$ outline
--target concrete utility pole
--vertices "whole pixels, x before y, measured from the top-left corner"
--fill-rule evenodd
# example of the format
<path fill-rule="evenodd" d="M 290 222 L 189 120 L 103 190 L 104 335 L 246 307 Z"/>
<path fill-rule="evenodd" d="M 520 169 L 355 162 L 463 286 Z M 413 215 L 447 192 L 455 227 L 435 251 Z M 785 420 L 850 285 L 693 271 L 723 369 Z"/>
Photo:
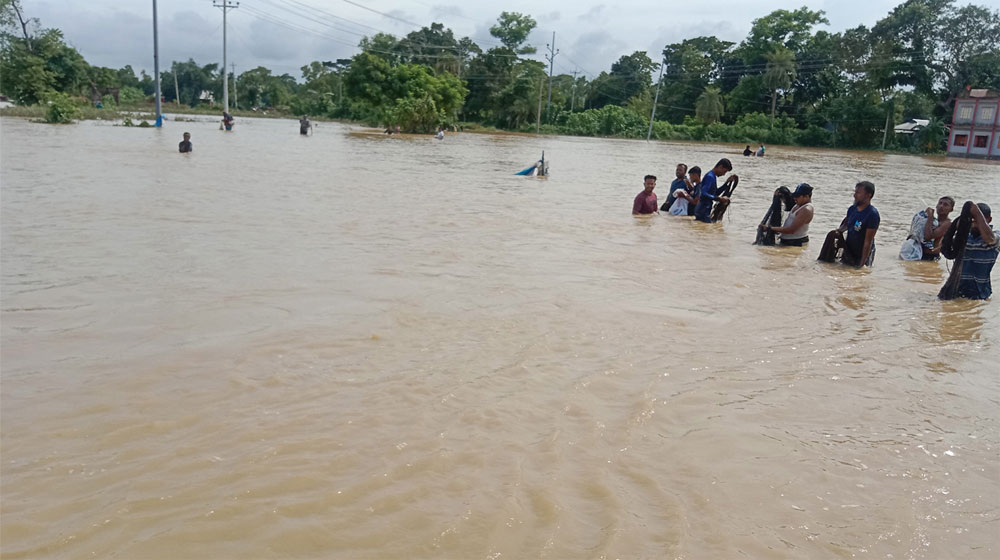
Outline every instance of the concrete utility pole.
<path fill-rule="evenodd" d="M 575 70 L 572 72 L 574 79 L 572 88 L 571 101 L 571 112 L 575 111 L 575 92 L 577 81 L 577 75 L 579 74 L 579 70 Z"/>
<path fill-rule="evenodd" d="M 223 100 L 224 110 L 228 112 L 229 108 L 228 99 L 228 76 L 227 53 L 227 29 L 226 18 L 228 9 L 235 9 L 239 7 L 239 3 L 226 0 L 216 0 L 213 4 L 214 7 L 218 7 L 222 9 L 223 17 L 223 62 L 222 66 L 223 74 Z"/>
<path fill-rule="evenodd" d="M 540 131 L 540 122 L 542 101 L 543 81 L 540 80 L 539 83 L 538 106 L 536 114 L 536 136 Z"/>
<path fill-rule="evenodd" d="M 154 52 L 155 97 L 155 107 L 156 119 L 155 126 L 158 127 L 162 126 L 161 95 L 159 65 L 158 40 L 157 11 L 157 5 L 156 0 L 153 0 L 152 6 L 153 8 L 153 30 Z"/>
<path fill-rule="evenodd" d="M 234 93 L 234 108 L 238 108 L 238 91 L 236 87 L 236 76 L 235 63 L 231 64 L 232 69 Z"/>
<path fill-rule="evenodd" d="M 546 120 L 549 121 L 549 107 L 551 102 L 552 82 L 555 56 L 560 52 L 555 47 L 555 32 L 553 32 L 553 36 L 552 43 L 546 47 L 549 49 L 550 54 L 545 55 L 546 60 L 548 60 L 550 65 L 549 74 L 548 99 L 546 105 Z"/>
<path fill-rule="evenodd" d="M 178 81 L 176 69 L 176 62 L 172 62 L 172 72 L 175 84 L 175 105 L 180 105 L 179 92 Z"/>
<path fill-rule="evenodd" d="M 661 64 L 660 72 L 659 74 L 656 91 L 652 108 L 648 132 L 647 135 L 647 143 L 650 139 L 654 120 L 655 116 L 656 107 L 658 102 L 658 96 L 662 79 L 663 72 L 666 65 L 665 58 Z"/>

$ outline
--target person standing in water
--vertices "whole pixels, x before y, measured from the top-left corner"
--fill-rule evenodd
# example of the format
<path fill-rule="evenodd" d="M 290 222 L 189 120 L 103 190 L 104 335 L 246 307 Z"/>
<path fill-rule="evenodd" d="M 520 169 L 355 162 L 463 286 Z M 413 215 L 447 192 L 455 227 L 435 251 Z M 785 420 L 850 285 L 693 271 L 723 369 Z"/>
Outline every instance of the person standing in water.
<path fill-rule="evenodd" d="M 875 254 L 874 238 L 880 224 L 880 216 L 876 208 L 870 204 L 876 189 L 871 181 L 862 181 L 856 184 L 854 195 L 855 203 L 848 209 L 847 214 L 840 227 L 829 232 L 820 254 L 819 260 L 834 262 L 837 252 L 842 248 L 841 263 L 856 267 L 872 266 Z M 847 232 L 846 239 L 843 234 Z"/>
<path fill-rule="evenodd" d="M 657 197 L 653 192 L 656 185 L 656 177 L 653 175 L 646 175 L 644 178 L 644 190 L 635 197 L 632 212 L 633 215 L 645 215 L 657 213 Z"/>
<path fill-rule="evenodd" d="M 795 205 L 789 212 L 784 223 L 781 227 L 773 227 L 762 224 L 760 227 L 765 230 L 780 234 L 780 244 L 788 246 L 802 246 L 808 243 L 808 229 L 814 215 L 814 210 L 811 203 L 812 187 L 806 183 L 801 183 L 792 194 Z"/>
<path fill-rule="evenodd" d="M 729 159 L 722 157 L 713 169 L 704 175 L 701 182 L 701 190 L 698 203 L 695 210 L 695 219 L 705 223 L 712 223 L 711 214 L 715 200 L 728 201 L 728 198 L 724 196 L 718 196 L 719 189 L 717 180 L 732 170 L 732 165 Z"/>
<path fill-rule="evenodd" d="M 303 115 L 299 121 L 300 127 L 300 135 L 308 135 L 310 130 L 312 126 L 308 119 L 307 115 Z"/>
<path fill-rule="evenodd" d="M 940 249 L 942 240 L 952 222 L 949 216 L 954 209 L 954 199 L 948 195 L 940 198 L 935 208 L 929 207 L 915 215 L 911 222 L 911 230 L 900 252 L 900 258 L 904 260 L 919 260 L 934 261 L 940 258 Z"/>
<path fill-rule="evenodd" d="M 668 211 L 676 198 L 676 192 L 679 189 L 686 189 L 690 187 L 690 184 L 685 177 L 687 170 L 687 165 L 683 163 L 678 163 L 675 169 L 675 178 L 670 185 L 668 195 L 666 200 L 659 210 L 664 211 Z"/>
<path fill-rule="evenodd" d="M 193 152 L 193 145 L 191 141 L 190 142 L 191 134 L 188 132 L 183 132 L 183 140 L 179 144 L 179 153 L 189 153 Z"/>
<path fill-rule="evenodd" d="M 226 131 L 231 131 L 234 123 L 234 118 L 228 112 L 224 111 L 223 114 L 223 118 L 222 123 Z"/>
<path fill-rule="evenodd" d="M 1000 252 L 1000 240 L 995 229 L 991 226 L 991 209 L 989 205 L 983 202 L 976 204 L 971 204 L 969 212 L 972 223 L 965 247 L 958 291 L 959 297 L 970 299 L 988 299 L 992 296 L 991 272 Z"/>
<path fill-rule="evenodd" d="M 754 154 L 754 153 L 751 149 L 750 145 L 746 145 L 746 147 L 743 153 L 743 156 L 747 157 L 755 155 Z"/>

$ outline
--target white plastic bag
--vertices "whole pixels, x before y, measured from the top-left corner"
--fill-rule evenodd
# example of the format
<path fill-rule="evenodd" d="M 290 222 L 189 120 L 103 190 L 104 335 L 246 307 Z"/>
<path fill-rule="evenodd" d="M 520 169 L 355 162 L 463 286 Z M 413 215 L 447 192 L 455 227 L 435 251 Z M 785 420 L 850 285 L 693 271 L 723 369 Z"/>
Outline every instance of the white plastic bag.
<path fill-rule="evenodd" d="M 680 216 L 687 216 L 689 203 L 686 199 L 678 197 L 670 207 L 668 211 L 669 215 Z"/>
<path fill-rule="evenodd" d="M 923 249 L 920 242 L 913 238 L 909 238 L 903 242 L 899 255 L 902 260 L 921 260 Z"/>

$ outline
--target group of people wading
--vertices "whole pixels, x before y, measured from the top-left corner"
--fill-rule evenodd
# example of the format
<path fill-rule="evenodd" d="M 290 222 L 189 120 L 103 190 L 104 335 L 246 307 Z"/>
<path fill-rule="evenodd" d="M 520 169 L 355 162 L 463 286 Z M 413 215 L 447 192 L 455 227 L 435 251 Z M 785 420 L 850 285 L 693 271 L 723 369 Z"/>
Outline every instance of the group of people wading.
<path fill-rule="evenodd" d="M 907 260 L 938 260 L 941 254 L 954 261 L 949 278 L 938 296 L 943 299 L 963 298 L 988 299 L 992 293 L 990 274 L 1000 252 L 1000 237 L 991 225 L 991 208 L 985 203 L 965 202 L 959 217 L 954 220 L 948 218 L 956 206 L 953 197 L 945 196 L 938 201 L 936 208 L 927 208 L 914 215 L 909 234 L 900 252 L 900 258 Z M 718 181 L 733 169 L 731 161 L 724 157 L 703 177 L 700 168 L 678 164 L 665 203 L 660 207 L 654 190 L 657 178 L 651 174 L 644 177 L 644 189 L 634 198 L 632 215 L 649 215 L 662 211 L 675 216 L 692 216 L 698 221 L 710 223 L 720 220 L 740 179 L 734 174 L 719 188 Z M 871 203 L 876 187 L 871 181 L 861 181 L 855 185 L 854 200 L 839 227 L 828 233 L 817 260 L 837 262 L 860 268 L 873 266 L 876 249 L 875 237 L 880 225 L 880 214 Z M 768 245 L 802 246 L 808 243 L 808 230 L 814 215 L 812 200 L 813 187 L 803 182 L 792 191 L 783 186 L 775 190 L 771 206 L 759 225 L 755 244 Z M 783 209 L 788 215 L 782 220 Z"/>

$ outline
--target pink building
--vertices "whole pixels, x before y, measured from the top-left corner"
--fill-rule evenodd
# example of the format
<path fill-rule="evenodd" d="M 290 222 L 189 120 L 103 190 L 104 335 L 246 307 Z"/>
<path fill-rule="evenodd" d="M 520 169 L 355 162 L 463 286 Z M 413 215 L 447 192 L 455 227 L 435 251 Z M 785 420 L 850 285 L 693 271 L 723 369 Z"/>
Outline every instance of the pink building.
<path fill-rule="evenodd" d="M 947 156 L 993 159 L 1000 159 L 1000 93 L 984 89 L 969 89 L 956 100 L 952 121 L 952 127 L 947 150 Z"/>

